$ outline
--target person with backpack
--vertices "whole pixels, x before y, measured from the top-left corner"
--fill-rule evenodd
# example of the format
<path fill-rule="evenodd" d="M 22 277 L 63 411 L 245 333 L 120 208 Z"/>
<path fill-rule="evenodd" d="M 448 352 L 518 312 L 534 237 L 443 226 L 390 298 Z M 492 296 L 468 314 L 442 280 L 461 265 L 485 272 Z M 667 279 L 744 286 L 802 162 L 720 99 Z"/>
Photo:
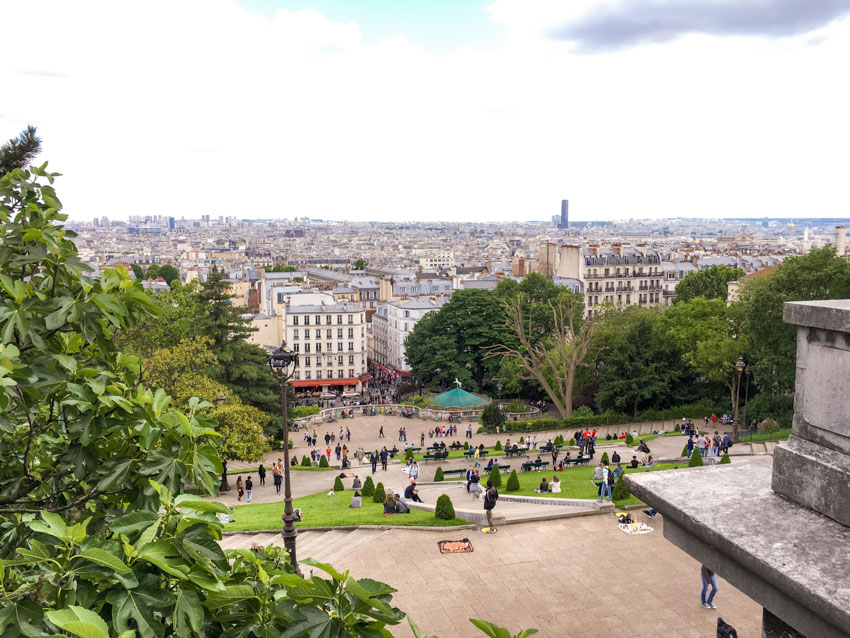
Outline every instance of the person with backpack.
<path fill-rule="evenodd" d="M 493 522 L 492 512 L 499 497 L 497 489 L 493 486 L 492 481 L 488 480 L 487 483 L 487 490 L 484 499 L 484 508 L 490 533 L 496 532 Z"/>
<path fill-rule="evenodd" d="M 687 458 L 690 459 L 692 455 L 694 447 L 694 441 L 692 436 L 689 436 L 687 443 Z"/>
<path fill-rule="evenodd" d="M 720 436 L 718 431 L 715 431 L 715 434 L 713 438 L 713 444 L 712 449 L 714 456 L 719 457 L 721 452 L 721 448 L 722 440 Z"/>
<path fill-rule="evenodd" d="M 246 494 L 247 498 L 247 503 L 250 503 L 252 499 L 253 482 L 251 476 L 249 475 L 246 480 L 245 485 Z"/>

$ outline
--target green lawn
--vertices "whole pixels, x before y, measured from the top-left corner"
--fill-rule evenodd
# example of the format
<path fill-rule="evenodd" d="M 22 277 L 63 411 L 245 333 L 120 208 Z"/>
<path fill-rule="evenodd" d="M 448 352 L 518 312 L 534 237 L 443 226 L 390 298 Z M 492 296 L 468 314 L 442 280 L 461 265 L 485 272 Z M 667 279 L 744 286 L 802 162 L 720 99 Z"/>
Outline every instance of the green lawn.
<path fill-rule="evenodd" d="M 771 433 L 749 433 L 739 432 L 739 441 L 743 443 L 754 441 L 786 440 L 792 433 L 792 428 L 787 428 Z"/>
<path fill-rule="evenodd" d="M 464 458 L 464 452 L 468 450 L 460 449 L 458 450 L 448 450 L 448 459 L 453 459 Z M 481 458 L 488 458 L 505 455 L 503 451 L 495 451 L 491 448 L 485 448 L 488 452 L 487 456 Z M 421 461 L 427 452 L 414 453 L 414 460 Z M 402 460 L 405 458 L 403 448 L 399 453 L 398 457 Z M 446 460 L 445 458 L 440 460 Z"/>
<path fill-rule="evenodd" d="M 384 525 L 450 527 L 467 524 L 467 521 L 455 518 L 449 521 L 436 518 L 432 513 L 419 510 L 411 510 L 410 514 L 383 516 L 383 505 L 372 502 L 371 498 L 363 498 L 363 506 L 359 509 L 350 509 L 349 506 L 353 493 L 350 489 L 336 494 L 333 498 L 328 499 L 325 492 L 294 499 L 293 507 L 302 508 L 304 521 L 295 524 L 299 528 L 351 525 Z M 282 527 L 283 501 L 279 502 L 236 506 L 233 510 L 230 523 L 224 526 L 226 531 L 274 530 Z"/>
<path fill-rule="evenodd" d="M 502 485 L 499 489 L 501 493 L 511 495 L 544 496 L 554 498 L 598 499 L 597 489 L 592 480 L 595 465 L 591 464 L 587 466 L 572 467 L 559 472 L 554 472 L 550 469 L 546 471 L 536 472 L 537 471 L 523 472 L 519 471 L 519 465 L 516 469 L 520 484 L 519 492 L 507 492 L 505 488 L 509 474 L 502 474 Z M 535 494 L 534 490 L 538 488 L 543 475 L 550 481 L 555 474 L 561 481 L 561 493 L 549 493 L 542 495 Z M 677 466 L 673 464 L 661 464 L 653 468 L 626 469 L 625 473 L 637 473 L 649 471 L 669 470 Z M 630 496 L 626 499 L 614 502 L 617 506 L 622 507 L 642 503 L 635 496 Z M 485 472 L 481 471 L 482 481 L 486 482 Z"/>

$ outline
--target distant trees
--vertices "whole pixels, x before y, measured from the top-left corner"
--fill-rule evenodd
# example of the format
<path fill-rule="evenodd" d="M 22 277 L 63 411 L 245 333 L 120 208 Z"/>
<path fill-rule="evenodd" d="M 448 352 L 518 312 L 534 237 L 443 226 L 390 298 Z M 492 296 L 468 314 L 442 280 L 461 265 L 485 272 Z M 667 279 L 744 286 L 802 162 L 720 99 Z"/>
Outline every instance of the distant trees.
<path fill-rule="evenodd" d="M 148 279 L 156 280 L 160 276 L 171 287 L 175 280 L 179 282 L 179 270 L 170 264 L 158 265 L 160 264 L 151 264 L 146 271 L 138 264 L 132 264 L 131 268 L 137 280 Z"/>
<path fill-rule="evenodd" d="M 675 303 L 687 302 L 698 297 L 726 300 L 728 295 L 728 282 L 741 280 L 745 274 L 744 270 L 721 265 L 711 267 L 687 274 L 677 286 Z"/>
<path fill-rule="evenodd" d="M 355 262 L 353 266 L 354 271 L 355 270 L 365 270 L 369 263 L 362 258 L 358 258 Z"/>

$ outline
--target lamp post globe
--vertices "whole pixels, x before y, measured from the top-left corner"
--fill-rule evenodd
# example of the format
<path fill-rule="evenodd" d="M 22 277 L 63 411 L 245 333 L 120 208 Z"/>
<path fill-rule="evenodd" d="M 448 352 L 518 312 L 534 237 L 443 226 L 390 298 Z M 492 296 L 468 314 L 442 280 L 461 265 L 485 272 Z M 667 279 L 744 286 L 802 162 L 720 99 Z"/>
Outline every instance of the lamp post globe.
<path fill-rule="evenodd" d="M 296 556 L 296 540 L 297 534 L 291 494 L 289 449 L 287 404 L 287 386 L 292 369 L 297 365 L 298 355 L 287 348 L 285 341 L 279 347 L 274 349 L 268 355 L 268 364 L 272 374 L 279 383 L 280 387 L 281 405 L 283 423 L 282 428 L 283 459 L 284 463 L 283 473 L 284 489 L 284 513 L 282 517 L 284 524 L 282 536 L 292 564 L 297 574 L 301 575 Z"/>

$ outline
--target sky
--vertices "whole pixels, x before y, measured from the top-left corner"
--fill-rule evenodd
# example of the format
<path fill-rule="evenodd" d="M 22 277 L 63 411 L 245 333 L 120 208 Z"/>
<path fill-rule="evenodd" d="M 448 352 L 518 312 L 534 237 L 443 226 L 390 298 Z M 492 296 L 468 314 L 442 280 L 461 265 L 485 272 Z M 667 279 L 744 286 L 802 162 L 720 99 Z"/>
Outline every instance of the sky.
<path fill-rule="evenodd" d="M 850 0 L 181 0 L 0 0 L 4 57 L 0 72 L 0 141 L 17 135 L 28 123 L 38 127 L 49 168 L 60 173 L 57 190 L 72 220 L 152 214 L 192 218 L 205 214 L 255 218 L 314 218 L 367 221 L 517 221 L 550 219 L 569 198 L 571 220 L 685 217 L 850 217 L 850 81 Z"/>

